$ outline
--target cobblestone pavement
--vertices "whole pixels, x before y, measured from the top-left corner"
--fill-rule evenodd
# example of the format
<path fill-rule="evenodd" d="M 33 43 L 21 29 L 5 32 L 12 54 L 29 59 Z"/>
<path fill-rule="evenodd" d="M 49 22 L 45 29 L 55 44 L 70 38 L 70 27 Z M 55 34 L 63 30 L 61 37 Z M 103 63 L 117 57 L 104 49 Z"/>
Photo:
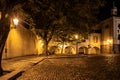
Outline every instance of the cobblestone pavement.
<path fill-rule="evenodd" d="M 56 59 L 58 58 L 53 59 L 55 58 L 46 59 L 33 67 L 22 74 L 17 80 L 120 80 L 120 55 L 91 55 L 93 56 L 86 55 L 88 56 L 76 57 L 60 58 Z"/>
<path fill-rule="evenodd" d="M 25 66 L 29 67 L 33 65 L 37 62 L 43 59 L 45 57 L 39 56 L 23 56 L 25 57 L 11 58 L 13 59 L 2 60 L 2 64 L 3 70 L 8 71 L 14 71 L 20 69 L 27 67 Z"/>

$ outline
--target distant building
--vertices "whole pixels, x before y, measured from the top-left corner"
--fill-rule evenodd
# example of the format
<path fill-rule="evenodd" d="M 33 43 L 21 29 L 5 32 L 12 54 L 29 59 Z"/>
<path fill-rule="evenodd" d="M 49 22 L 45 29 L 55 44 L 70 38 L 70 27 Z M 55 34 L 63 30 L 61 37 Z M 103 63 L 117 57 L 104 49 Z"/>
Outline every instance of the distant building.
<path fill-rule="evenodd" d="M 100 52 L 103 53 L 120 53 L 120 17 L 117 16 L 117 8 L 114 3 L 113 1 L 113 9 L 111 9 L 111 17 L 103 21 L 96 26 L 101 30 L 101 40 L 100 44 L 101 48 L 100 46 Z"/>
<path fill-rule="evenodd" d="M 101 32 L 97 33 L 95 32 L 90 34 L 89 36 L 88 34 L 88 43 L 87 42 L 83 44 L 85 45 L 81 50 L 81 47 L 83 43 L 80 43 L 79 45 L 79 49 L 80 51 L 78 52 L 83 52 L 85 54 L 98 54 L 113 53 L 120 53 L 120 17 L 117 16 L 117 7 L 115 7 L 114 1 L 113 4 L 113 9 L 111 9 L 111 17 L 101 22 L 97 25 L 95 27 L 99 28 L 95 30 L 99 30 Z M 88 48 L 87 46 L 88 45 Z"/>
<path fill-rule="evenodd" d="M 114 16 L 108 19 L 103 21 L 99 24 L 97 26 L 101 28 L 101 53 L 120 53 L 120 17 L 116 17 Z"/>

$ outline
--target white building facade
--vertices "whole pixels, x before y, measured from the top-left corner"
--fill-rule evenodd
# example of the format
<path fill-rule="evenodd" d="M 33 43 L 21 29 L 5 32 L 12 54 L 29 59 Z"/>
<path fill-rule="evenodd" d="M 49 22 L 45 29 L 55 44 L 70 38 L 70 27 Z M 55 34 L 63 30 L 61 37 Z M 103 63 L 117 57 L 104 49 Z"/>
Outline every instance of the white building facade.
<path fill-rule="evenodd" d="M 102 32 L 101 33 L 101 52 L 104 53 L 119 53 L 120 51 L 120 27 L 119 29 L 120 25 L 120 17 L 112 17 L 108 19 L 99 24 L 98 26 L 101 27 Z"/>

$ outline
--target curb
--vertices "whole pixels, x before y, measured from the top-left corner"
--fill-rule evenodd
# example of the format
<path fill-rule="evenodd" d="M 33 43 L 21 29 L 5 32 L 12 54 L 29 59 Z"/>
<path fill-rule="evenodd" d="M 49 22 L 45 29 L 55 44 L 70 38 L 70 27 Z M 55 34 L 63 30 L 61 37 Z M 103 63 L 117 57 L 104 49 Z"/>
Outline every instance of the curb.
<path fill-rule="evenodd" d="M 0 76 L 0 80 L 15 80 L 16 78 L 17 77 L 23 74 L 21 73 L 24 71 L 20 70 L 14 70 L 16 71 L 12 71 L 12 72 L 2 76 L 1 78 Z"/>
<path fill-rule="evenodd" d="M 0 80 L 17 80 L 15 79 L 22 75 L 22 73 L 34 66 L 38 64 L 40 62 L 41 62 L 47 58 L 42 58 L 41 60 L 37 61 L 31 65 L 26 66 L 21 69 L 16 70 L 9 73 L 0 77 Z"/>

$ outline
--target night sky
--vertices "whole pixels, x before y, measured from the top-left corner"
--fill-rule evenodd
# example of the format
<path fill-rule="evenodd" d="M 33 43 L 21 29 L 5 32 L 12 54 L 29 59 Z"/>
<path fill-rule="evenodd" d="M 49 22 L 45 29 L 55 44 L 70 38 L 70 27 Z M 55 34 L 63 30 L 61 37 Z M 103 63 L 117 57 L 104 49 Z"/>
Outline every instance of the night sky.
<path fill-rule="evenodd" d="M 118 16 L 120 16 L 120 0 L 106 0 L 105 6 L 100 9 L 100 15 L 99 13 L 98 17 L 100 20 L 104 20 L 110 17 L 111 17 L 111 10 L 113 7 L 113 1 L 114 1 L 116 8 L 117 6 L 118 12 Z"/>

